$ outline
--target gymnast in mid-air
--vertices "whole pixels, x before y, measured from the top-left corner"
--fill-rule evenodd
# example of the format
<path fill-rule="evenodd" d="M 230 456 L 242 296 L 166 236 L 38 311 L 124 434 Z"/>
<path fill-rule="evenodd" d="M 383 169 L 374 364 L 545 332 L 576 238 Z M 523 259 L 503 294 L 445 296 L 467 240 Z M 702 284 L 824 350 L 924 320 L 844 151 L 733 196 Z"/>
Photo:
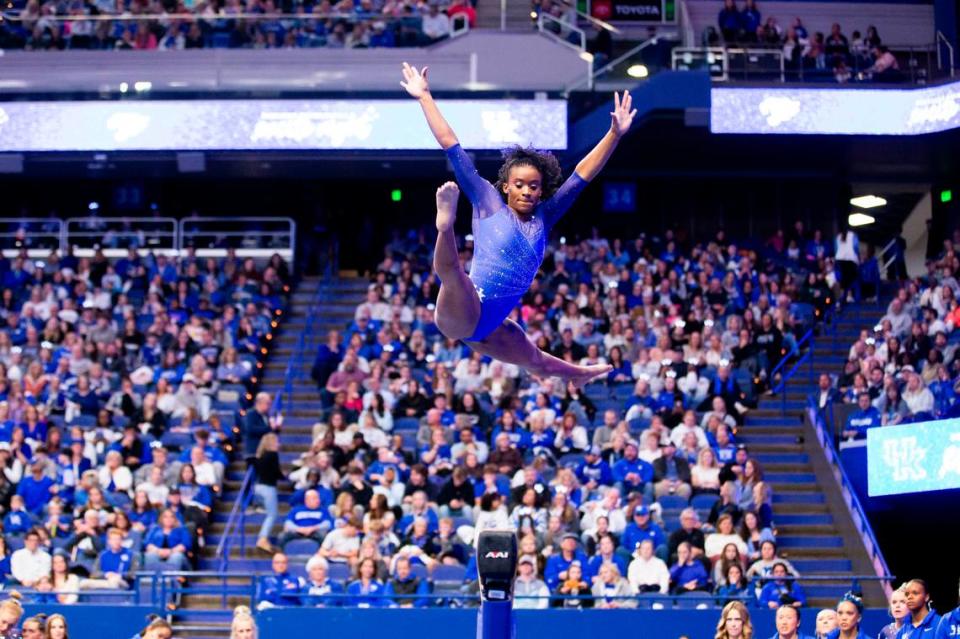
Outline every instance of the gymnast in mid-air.
<path fill-rule="evenodd" d="M 438 188 L 436 225 L 438 233 L 433 264 L 441 282 L 435 313 L 437 327 L 447 338 L 464 341 L 471 349 L 504 362 L 514 364 L 539 377 L 556 376 L 580 386 L 612 370 L 609 365 L 578 366 L 539 350 L 509 314 L 532 284 L 544 257 L 547 235 L 589 181 L 595 177 L 609 159 L 621 138 L 629 129 L 635 114 L 629 92 L 615 94 L 610 129 L 593 149 L 577 164 L 574 172 L 561 184 L 560 164 L 551 153 L 516 147 L 506 150 L 496 186 L 481 178 L 432 98 L 427 79 L 427 66 L 421 70 L 404 63 L 402 87 L 419 102 L 432 132 L 452 164 L 457 181 L 473 206 L 472 229 L 475 247 L 469 276 L 462 270 L 454 230 L 459 187 L 451 181 Z"/>

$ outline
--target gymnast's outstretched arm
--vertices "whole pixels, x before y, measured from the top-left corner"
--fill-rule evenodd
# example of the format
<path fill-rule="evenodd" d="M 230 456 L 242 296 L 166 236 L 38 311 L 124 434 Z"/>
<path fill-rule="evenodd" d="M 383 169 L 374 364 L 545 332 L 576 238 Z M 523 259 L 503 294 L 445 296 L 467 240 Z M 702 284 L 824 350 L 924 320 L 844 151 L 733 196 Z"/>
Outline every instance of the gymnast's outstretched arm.
<path fill-rule="evenodd" d="M 597 176 L 612 154 L 620 139 L 629 129 L 637 110 L 632 109 L 632 97 L 627 90 L 623 92 L 622 100 L 618 93 L 614 93 L 614 109 L 611 113 L 611 125 L 610 129 L 599 142 L 578 164 L 575 169 L 577 174 L 586 181 L 590 181 Z"/>
<path fill-rule="evenodd" d="M 418 100 L 431 130 L 441 147 L 445 150 L 458 144 L 458 140 L 455 134 L 441 113 L 432 97 L 427 80 L 428 67 L 419 70 L 404 62 L 402 70 L 404 81 L 401 81 L 401 86 L 414 98 Z"/>

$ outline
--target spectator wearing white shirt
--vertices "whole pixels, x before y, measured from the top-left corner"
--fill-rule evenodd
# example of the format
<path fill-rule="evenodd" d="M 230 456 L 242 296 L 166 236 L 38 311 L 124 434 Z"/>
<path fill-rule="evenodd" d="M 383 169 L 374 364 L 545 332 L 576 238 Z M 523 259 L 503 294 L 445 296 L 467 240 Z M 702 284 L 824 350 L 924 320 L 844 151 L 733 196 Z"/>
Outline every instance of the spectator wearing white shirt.
<path fill-rule="evenodd" d="M 354 317 L 358 321 L 363 315 L 375 321 L 386 322 L 390 321 L 392 313 L 389 305 L 384 302 L 381 297 L 379 288 L 374 286 L 368 290 L 365 301 L 357 306 Z"/>
<path fill-rule="evenodd" d="M 42 577 L 49 577 L 51 570 L 51 556 L 40 547 L 40 535 L 36 529 L 29 530 L 24 539 L 24 547 L 14 552 L 11 558 L 11 572 L 14 578 L 22 585 L 26 587 L 33 587 Z"/>
<path fill-rule="evenodd" d="M 133 477 L 130 469 L 122 464 L 122 456 L 120 452 L 115 450 L 110 450 L 106 456 L 105 465 L 100 468 L 98 475 L 100 486 L 104 487 L 106 492 L 120 492 L 129 494 L 133 486 Z"/>
<path fill-rule="evenodd" d="M 902 398 L 907 405 L 911 413 L 915 416 L 924 412 L 930 414 L 932 419 L 932 413 L 934 406 L 934 398 L 931 392 L 925 385 L 921 376 L 915 372 L 909 370 L 907 385 L 902 394 Z"/>
<path fill-rule="evenodd" d="M 634 591 L 639 594 L 652 593 L 667 594 L 670 580 L 669 571 L 665 563 L 654 554 L 654 545 L 652 539 L 644 539 L 635 553 L 634 558 L 629 565 L 627 578 Z"/>
<path fill-rule="evenodd" d="M 682 448 L 684 438 L 687 434 L 693 432 L 696 436 L 698 449 L 709 445 L 705 435 L 705 431 L 700 426 L 696 424 L 696 414 L 692 411 L 686 411 L 682 422 L 671 431 L 670 439 L 678 448 Z"/>
<path fill-rule="evenodd" d="M 477 440 L 471 427 L 465 427 L 460 430 L 460 441 L 454 444 L 451 448 L 451 454 L 455 464 L 461 464 L 468 453 L 472 453 L 476 456 L 478 464 L 485 464 L 489 454 L 489 447 L 485 442 Z"/>
<path fill-rule="evenodd" d="M 451 29 L 449 16 L 445 13 L 440 11 L 437 3 L 432 3 L 427 14 L 422 19 L 422 32 L 434 43 L 448 36 Z"/>

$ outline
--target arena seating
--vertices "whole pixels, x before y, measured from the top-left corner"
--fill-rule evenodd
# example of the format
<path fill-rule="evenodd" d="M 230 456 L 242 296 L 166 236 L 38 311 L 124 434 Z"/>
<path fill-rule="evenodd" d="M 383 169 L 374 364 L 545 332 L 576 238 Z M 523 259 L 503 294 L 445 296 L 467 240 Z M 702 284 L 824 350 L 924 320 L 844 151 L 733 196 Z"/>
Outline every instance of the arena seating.
<path fill-rule="evenodd" d="M 42 261 L 29 260 L 25 249 L 10 259 L 0 254 L 0 317 L 0 456 L 4 468 L 2 560 L 0 564 L 6 582 L 20 587 L 28 602 L 117 601 L 116 591 L 134 589 L 137 570 L 164 571 L 187 570 L 197 565 L 210 517 L 223 490 L 225 470 L 236 449 L 237 417 L 256 386 L 271 331 L 276 327 L 290 283 L 288 267 L 277 255 L 264 263 L 240 258 L 229 248 L 224 259 L 198 258 L 191 249 L 174 258 L 133 250 L 114 260 L 98 248 L 90 258 L 54 251 Z"/>
<path fill-rule="evenodd" d="M 575 362 L 613 361 L 615 372 L 579 392 L 529 377 L 512 367 L 490 362 L 441 337 L 431 317 L 438 285 L 430 265 L 430 250 L 414 234 L 397 233 L 382 263 L 370 266 L 370 285 L 346 325 L 326 336 L 312 368 L 323 412 L 310 431 L 313 444 L 285 439 L 284 456 L 293 462 L 290 513 L 302 512 L 305 490 L 317 489 L 336 531 L 319 540 L 298 540 L 287 543 L 288 562 L 261 580 L 261 607 L 296 605 L 314 594 L 370 592 L 370 582 L 358 582 L 355 555 L 373 558 L 381 589 L 410 587 L 410 580 L 423 579 L 438 599 L 421 599 L 419 606 L 477 591 L 469 548 L 475 528 L 498 524 L 517 527 L 523 552 L 535 560 L 537 582 L 530 592 L 553 594 L 555 605 L 570 605 L 563 595 L 594 592 L 602 551 L 619 570 L 603 575 L 627 590 L 674 596 L 674 606 L 713 604 L 727 597 L 770 598 L 784 588 L 802 597 L 803 587 L 790 578 L 804 569 L 830 571 L 831 561 L 784 562 L 789 574 L 781 583 L 768 579 L 777 561 L 777 525 L 771 504 L 794 502 L 803 495 L 773 495 L 773 482 L 811 482 L 810 476 L 771 473 L 765 482 L 760 462 L 738 447 L 738 437 L 750 430 L 748 413 L 781 376 L 780 361 L 795 355 L 795 343 L 830 308 L 830 249 L 823 239 L 798 227 L 762 242 L 731 243 L 721 232 L 713 242 L 686 246 L 670 235 L 627 242 L 594 236 L 581 242 L 551 246 L 539 279 L 514 316 L 544 349 Z M 726 550 L 745 576 L 742 584 L 728 585 L 718 554 Z M 572 558 L 585 564 L 580 588 L 558 578 Z M 744 511 L 754 531 L 741 536 L 729 529 L 724 512 L 739 526 Z M 677 446 L 676 465 L 657 460 L 669 440 Z M 690 561 L 676 558 L 678 545 L 689 538 L 696 549 Z M 694 593 L 684 593 L 685 571 L 701 571 Z M 412 576 L 397 580 L 395 569 L 400 558 L 413 563 Z M 655 538 L 651 559 L 637 559 L 644 536 Z M 836 596 L 836 586 L 810 586 L 819 596 Z M 805 523 L 811 515 L 784 515 L 784 524 Z M 807 538 L 786 536 L 784 546 L 812 543 Z M 793 436 L 753 436 L 774 445 Z M 664 582 L 649 579 L 662 561 Z M 802 455 L 781 454 L 775 462 L 788 463 Z M 849 570 L 849 562 L 837 561 L 834 570 Z M 638 462 L 628 448 L 639 445 Z M 718 505 L 720 486 L 728 497 Z M 469 264 L 469 240 L 462 255 Z"/>
<path fill-rule="evenodd" d="M 208 48 L 253 48 L 258 49 L 308 47 L 349 48 L 426 46 L 449 36 L 453 28 L 469 28 L 477 20 L 474 8 L 462 0 L 436 3 L 424 10 L 399 2 L 333 2 L 277 2 L 270 0 L 242 3 L 237 0 L 229 0 L 222 6 L 202 2 L 189 4 L 132 2 L 117 6 L 113 2 L 78 5 L 61 11 L 51 3 L 30 1 L 10 3 L 6 8 L 5 19 L 0 25 L 0 48 L 34 50 L 67 49 L 166 50 Z"/>
<path fill-rule="evenodd" d="M 876 325 L 862 327 L 837 369 L 824 369 L 820 392 L 811 394 L 810 403 L 825 419 L 830 420 L 830 404 L 841 402 L 859 406 L 834 428 L 840 439 L 863 439 L 871 427 L 949 418 L 960 415 L 960 359 L 957 354 L 960 343 L 957 272 L 956 248 L 960 234 L 946 242 L 940 254 L 928 262 L 928 276 L 921 278 L 900 280 Z"/>

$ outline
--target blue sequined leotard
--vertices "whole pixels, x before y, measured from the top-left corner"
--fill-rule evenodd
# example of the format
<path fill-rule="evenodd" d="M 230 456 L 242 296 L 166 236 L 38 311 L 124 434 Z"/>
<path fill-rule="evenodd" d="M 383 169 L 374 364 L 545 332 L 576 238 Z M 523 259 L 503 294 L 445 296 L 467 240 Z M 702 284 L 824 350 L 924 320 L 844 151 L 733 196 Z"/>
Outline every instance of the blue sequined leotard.
<path fill-rule="evenodd" d="M 570 176 L 550 199 L 537 205 L 529 219 L 523 220 L 509 208 L 492 184 L 480 177 L 467 153 L 458 144 L 447 149 L 446 153 L 453 167 L 458 184 L 473 206 L 472 231 L 474 238 L 474 252 L 469 276 L 481 300 L 481 314 L 474 333 L 466 340 L 481 341 L 499 326 L 530 287 L 543 260 L 547 235 L 554 225 L 570 207 L 587 182 L 574 172 Z"/>

